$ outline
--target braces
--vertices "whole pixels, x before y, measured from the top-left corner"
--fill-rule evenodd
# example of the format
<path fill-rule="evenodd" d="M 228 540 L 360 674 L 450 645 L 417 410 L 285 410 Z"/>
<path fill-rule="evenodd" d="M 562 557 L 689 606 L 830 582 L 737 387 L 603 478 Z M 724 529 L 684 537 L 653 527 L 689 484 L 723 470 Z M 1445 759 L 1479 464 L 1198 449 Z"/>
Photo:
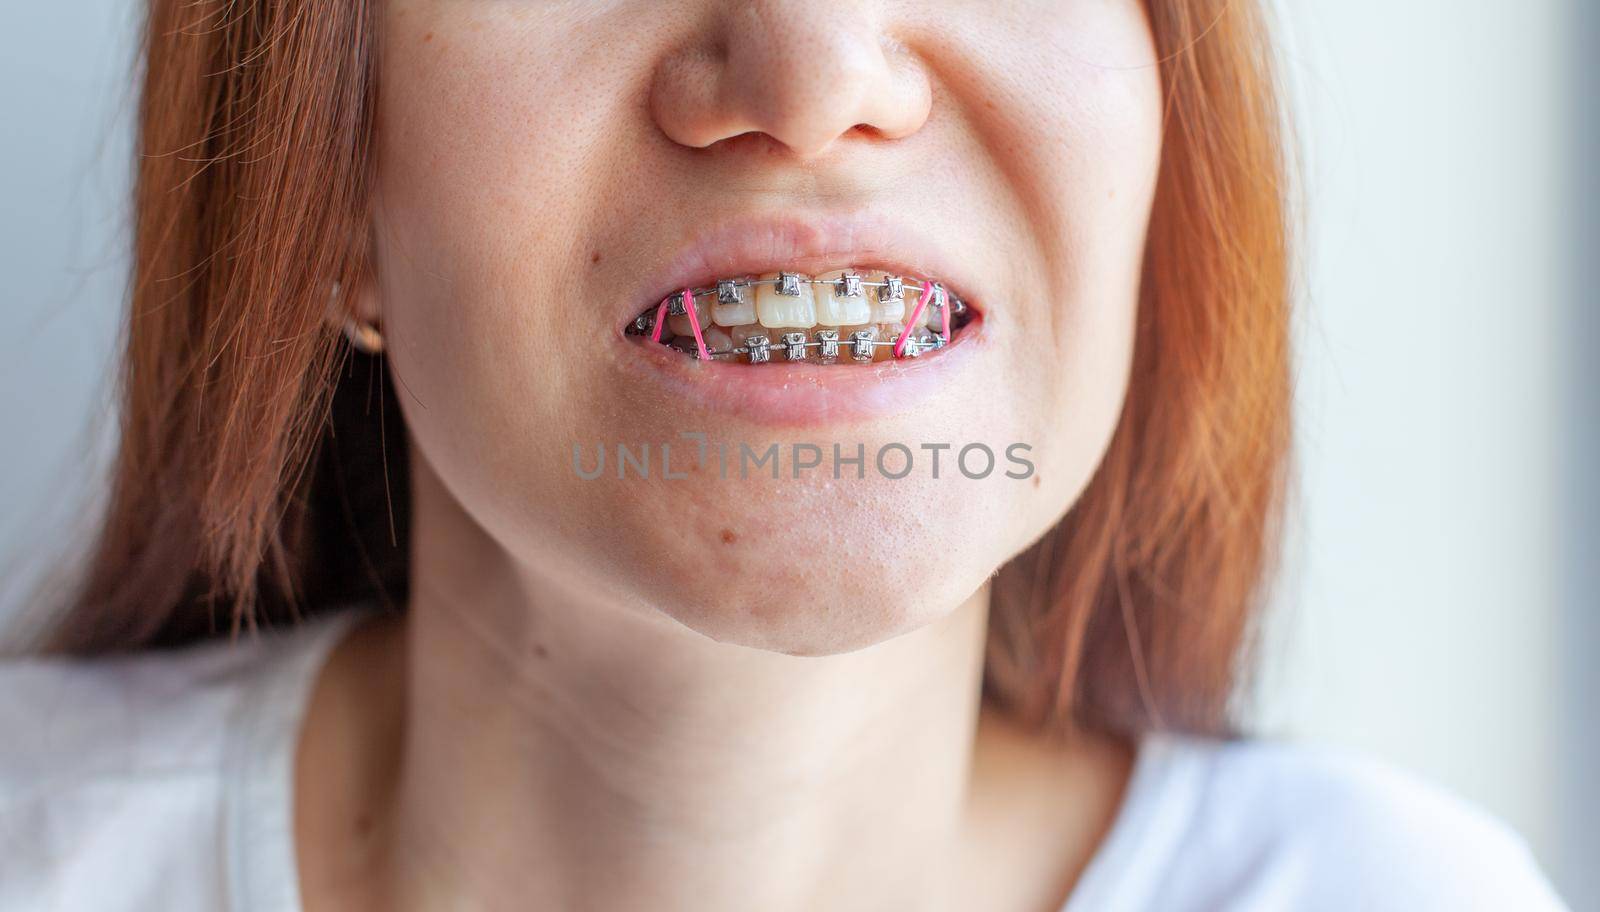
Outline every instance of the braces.
<path fill-rule="evenodd" d="M 896 357 L 918 357 L 924 352 L 945 347 L 953 334 L 952 317 L 961 318 L 955 328 L 965 324 L 968 309 L 963 301 L 936 282 L 908 282 L 899 276 L 887 276 L 881 281 L 868 281 L 856 273 L 848 272 L 835 279 L 806 278 L 796 273 L 781 272 L 772 279 L 747 278 L 718 280 L 716 286 L 688 289 L 666 296 L 652 313 L 644 311 L 625 329 L 628 335 L 650 335 L 658 344 L 666 316 L 690 316 L 697 350 L 689 353 L 700 361 L 745 354 L 749 363 L 768 363 L 774 350 L 782 350 L 789 362 L 806 360 L 806 349 L 816 348 L 824 362 L 839 358 L 841 344 L 849 347 L 852 360 L 870 362 L 877 347 L 891 347 Z M 877 340 L 876 330 L 854 331 L 848 340 L 840 340 L 837 330 L 817 330 L 810 341 L 802 331 L 781 332 L 779 342 L 772 342 L 766 334 L 746 336 L 745 345 L 719 350 L 706 349 L 696 313 L 689 302 L 714 294 L 719 304 L 742 304 L 738 289 L 764 285 L 773 286 L 779 295 L 799 296 L 799 284 L 834 286 L 841 298 L 863 296 L 865 288 L 875 288 L 880 301 L 904 300 L 905 290 L 915 291 L 920 297 L 906 320 L 904 329 L 895 341 Z M 916 334 L 927 308 L 942 310 L 942 332 L 926 332 L 927 339 Z"/>

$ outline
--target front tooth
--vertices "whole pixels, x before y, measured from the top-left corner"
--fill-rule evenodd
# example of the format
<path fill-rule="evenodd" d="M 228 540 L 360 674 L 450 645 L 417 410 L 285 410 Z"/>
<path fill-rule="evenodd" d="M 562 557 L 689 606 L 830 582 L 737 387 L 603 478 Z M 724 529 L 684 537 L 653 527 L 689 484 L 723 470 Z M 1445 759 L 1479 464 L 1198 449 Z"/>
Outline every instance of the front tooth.
<path fill-rule="evenodd" d="M 755 304 L 757 320 L 762 326 L 773 329 L 782 328 L 808 329 L 817 323 L 813 287 L 801 277 L 798 287 L 799 294 L 794 296 L 780 294 L 774 285 L 766 280 L 778 279 L 777 272 L 760 276 L 763 282 L 756 287 Z"/>
<path fill-rule="evenodd" d="M 877 323 L 901 322 L 906 316 L 906 306 L 903 293 L 898 297 L 890 299 L 884 297 L 889 290 L 882 287 L 871 287 L 869 291 L 870 311 L 867 321 Z M 868 274 L 868 281 L 882 283 L 885 279 L 887 273 L 875 271 Z"/>
<path fill-rule="evenodd" d="M 723 303 L 719 294 L 712 308 L 712 320 L 717 326 L 734 327 L 756 323 L 755 290 L 748 285 L 730 286 L 729 291 L 738 298 L 737 303 Z"/>
<path fill-rule="evenodd" d="M 853 296 L 844 296 L 839 293 L 838 280 L 847 273 L 857 275 L 852 270 L 839 270 L 818 275 L 818 280 L 825 280 L 829 284 L 813 286 L 815 291 L 816 323 L 826 326 L 842 326 L 866 323 L 871 319 L 871 307 L 864 287 L 859 289 L 860 293 Z"/>
<path fill-rule="evenodd" d="M 702 331 L 711 324 L 711 295 L 700 294 L 694 296 L 694 303 L 695 313 Z M 677 335 L 693 336 L 693 327 L 686 311 L 683 315 L 668 315 L 668 327 Z"/>

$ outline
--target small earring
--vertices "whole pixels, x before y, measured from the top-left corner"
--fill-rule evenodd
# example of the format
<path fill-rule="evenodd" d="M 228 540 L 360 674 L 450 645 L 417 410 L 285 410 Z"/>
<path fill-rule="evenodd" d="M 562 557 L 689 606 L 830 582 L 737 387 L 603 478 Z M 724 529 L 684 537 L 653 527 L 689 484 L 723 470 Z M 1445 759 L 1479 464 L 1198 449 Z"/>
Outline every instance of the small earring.
<path fill-rule="evenodd" d="M 346 318 L 343 329 L 347 338 L 353 346 L 367 354 L 377 354 L 382 352 L 384 348 L 384 339 L 380 331 L 371 324 Z"/>
<path fill-rule="evenodd" d="M 343 332 L 349 342 L 357 349 L 367 354 L 378 354 L 384 350 L 384 337 L 374 324 L 357 320 L 348 315 L 338 304 L 340 285 L 334 281 L 329 306 L 330 314 L 341 323 Z"/>

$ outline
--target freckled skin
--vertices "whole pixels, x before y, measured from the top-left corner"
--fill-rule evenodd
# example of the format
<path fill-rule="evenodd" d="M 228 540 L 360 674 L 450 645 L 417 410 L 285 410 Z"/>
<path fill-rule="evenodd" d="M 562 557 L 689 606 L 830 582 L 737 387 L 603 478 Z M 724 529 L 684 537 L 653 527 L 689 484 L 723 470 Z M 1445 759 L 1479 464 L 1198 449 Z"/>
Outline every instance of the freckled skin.
<path fill-rule="evenodd" d="M 714 2 L 497 3 L 480 0 L 395 0 L 384 5 L 373 309 L 382 321 L 415 456 L 448 496 L 532 576 L 560 580 L 560 590 L 631 610 L 663 612 L 715 639 L 803 655 L 847 651 L 905 632 L 949 611 L 1066 512 L 1100 461 L 1126 395 L 1144 240 L 1160 155 L 1161 92 L 1147 24 L 1139 0 L 1058 3 L 1035 0 L 963 0 L 930 6 L 889 3 L 783 3 L 781 16 L 741 16 Z M 643 394 L 615 316 L 645 272 L 673 254 L 695 228 L 724 214 L 849 204 L 892 206 L 956 236 L 986 315 L 972 382 L 888 416 L 788 433 Z M 572 468 L 572 444 L 673 443 L 675 464 L 696 446 L 678 432 L 703 432 L 713 441 L 879 447 L 900 441 L 922 457 L 904 480 L 829 473 L 720 479 L 714 465 L 682 479 L 578 479 Z M 921 443 L 1031 444 L 1036 473 L 1028 485 L 996 473 L 978 482 L 946 469 L 936 481 Z"/>

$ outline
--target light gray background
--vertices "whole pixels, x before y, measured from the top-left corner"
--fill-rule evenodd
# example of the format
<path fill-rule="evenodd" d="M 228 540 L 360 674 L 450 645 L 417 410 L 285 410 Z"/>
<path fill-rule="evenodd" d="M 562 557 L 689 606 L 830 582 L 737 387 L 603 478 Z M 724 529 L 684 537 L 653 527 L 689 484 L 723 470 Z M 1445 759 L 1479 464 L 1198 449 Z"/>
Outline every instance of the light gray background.
<path fill-rule="evenodd" d="M 1575 909 L 1600 909 L 1600 725 L 1597 598 L 1600 565 L 1600 391 L 1592 344 L 1600 340 L 1594 293 L 1600 225 L 1593 214 L 1599 124 L 1589 52 L 1600 38 L 1600 11 L 1580 0 L 1344 0 L 1340 3 L 1282 0 L 1284 55 L 1305 152 L 1307 234 L 1298 391 L 1302 495 L 1261 681 L 1246 700 L 1258 729 L 1356 746 L 1431 777 L 1502 816 L 1524 833 Z M 137 11 L 128 0 L 76 0 L 72 3 L 7 3 L 0 17 L 0 440 L 0 619 L 20 614 L 29 582 L 57 568 L 68 530 L 86 523 L 113 419 L 106 402 L 126 264 L 125 192 L 130 165 L 130 41 Z"/>

